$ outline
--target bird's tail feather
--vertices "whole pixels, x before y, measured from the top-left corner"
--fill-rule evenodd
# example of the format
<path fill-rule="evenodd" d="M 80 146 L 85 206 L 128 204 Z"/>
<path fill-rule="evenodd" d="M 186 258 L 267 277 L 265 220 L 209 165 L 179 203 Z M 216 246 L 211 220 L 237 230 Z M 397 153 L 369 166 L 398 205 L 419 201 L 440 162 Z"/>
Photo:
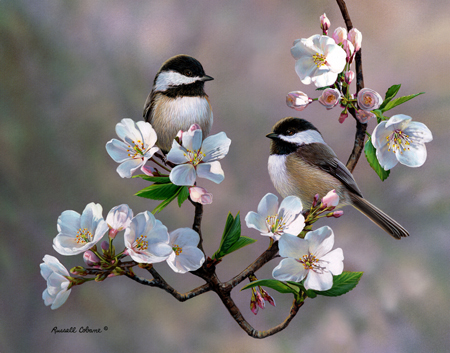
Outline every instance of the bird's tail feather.
<path fill-rule="evenodd" d="M 354 207 L 367 216 L 373 222 L 392 236 L 397 239 L 409 236 L 408 231 L 397 222 L 385 213 L 369 202 L 363 198 L 356 195 L 351 195 L 352 202 Z"/>

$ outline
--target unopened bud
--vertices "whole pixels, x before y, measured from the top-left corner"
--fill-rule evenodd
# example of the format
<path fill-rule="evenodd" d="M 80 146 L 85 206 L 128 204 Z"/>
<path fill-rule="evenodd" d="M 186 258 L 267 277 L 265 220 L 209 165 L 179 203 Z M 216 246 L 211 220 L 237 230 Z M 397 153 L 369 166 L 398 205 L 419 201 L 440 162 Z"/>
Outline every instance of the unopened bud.
<path fill-rule="evenodd" d="M 330 217 L 338 218 L 341 217 L 343 215 L 344 211 L 340 210 L 336 211 L 326 214 L 328 215 L 325 216 Z"/>
<path fill-rule="evenodd" d="M 354 80 L 355 76 L 355 75 L 354 71 L 350 70 L 345 73 L 345 81 L 348 85 L 349 84 Z"/>
<path fill-rule="evenodd" d="M 98 265 L 101 261 L 92 251 L 88 250 L 86 251 L 85 251 L 83 255 L 83 259 L 87 266 L 93 266 Z"/>
<path fill-rule="evenodd" d="M 358 30 L 355 28 L 353 28 L 349 31 L 348 36 L 348 41 L 349 39 L 352 43 L 354 47 L 355 52 L 358 52 L 356 51 L 360 50 L 362 41 L 362 33 Z"/>
<path fill-rule="evenodd" d="M 305 109 L 312 101 L 304 92 L 298 91 L 292 91 L 287 94 L 286 98 L 286 102 L 287 106 L 294 109 L 298 111 L 301 111 Z"/>
<path fill-rule="evenodd" d="M 345 110 L 343 111 L 342 111 L 340 115 L 338 121 L 340 121 L 338 122 L 342 124 L 348 116 L 348 112 Z"/>
<path fill-rule="evenodd" d="M 95 281 L 97 282 L 100 282 L 104 280 L 108 277 L 109 273 L 108 272 L 104 272 L 99 274 L 95 277 Z"/>
<path fill-rule="evenodd" d="M 327 17 L 325 13 L 324 14 L 320 16 L 321 29 L 322 29 L 324 35 L 327 35 L 328 33 L 328 29 L 329 29 L 331 24 L 329 19 Z"/>
<path fill-rule="evenodd" d="M 346 29 L 342 27 L 337 27 L 333 33 L 332 37 L 335 41 L 337 45 L 338 44 L 342 43 L 344 39 L 347 39 L 347 31 Z"/>
<path fill-rule="evenodd" d="M 70 273 L 75 274 L 73 275 L 86 276 L 87 274 L 87 272 L 85 268 L 81 266 L 77 266 L 70 269 Z"/>

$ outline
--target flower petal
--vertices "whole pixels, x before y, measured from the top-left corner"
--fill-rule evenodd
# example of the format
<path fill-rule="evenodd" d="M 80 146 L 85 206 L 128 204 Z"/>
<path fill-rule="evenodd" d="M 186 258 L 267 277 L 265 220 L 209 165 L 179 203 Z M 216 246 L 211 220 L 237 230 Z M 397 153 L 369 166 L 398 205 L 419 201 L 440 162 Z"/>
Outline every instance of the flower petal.
<path fill-rule="evenodd" d="M 343 269 L 343 263 L 344 257 L 343 252 L 341 248 L 338 248 L 333 250 L 327 254 L 321 257 L 320 261 L 323 262 L 327 263 L 326 267 L 328 271 L 329 271 L 334 275 L 339 275 L 342 273 Z"/>
<path fill-rule="evenodd" d="M 404 129 L 404 131 L 413 141 L 423 143 L 431 142 L 433 139 L 431 131 L 430 131 L 426 125 L 420 122 L 411 121 L 408 126 Z"/>
<path fill-rule="evenodd" d="M 114 161 L 120 163 L 126 160 L 130 159 L 130 155 L 129 146 L 123 142 L 116 139 L 113 139 L 106 143 L 106 149 L 108 153 Z"/>
<path fill-rule="evenodd" d="M 330 252 L 334 244 L 334 234 L 331 228 L 327 226 L 322 227 L 317 229 L 313 231 L 307 233 L 305 237 L 309 244 L 309 252 L 319 258 Z"/>
<path fill-rule="evenodd" d="M 176 185 L 185 186 L 191 186 L 195 184 L 197 174 L 195 169 L 194 168 L 191 164 L 182 164 L 175 167 L 174 167 L 170 173 L 169 177 L 172 183 Z"/>
<path fill-rule="evenodd" d="M 427 153 L 426 148 L 424 144 L 415 144 L 411 143 L 408 147 L 410 147 L 406 150 L 403 150 L 401 154 L 398 150 L 395 155 L 397 159 L 400 163 L 410 167 L 418 167 L 422 166 L 425 162 L 427 157 Z"/>
<path fill-rule="evenodd" d="M 302 258 L 303 255 L 307 255 L 309 246 L 308 242 L 304 239 L 299 238 L 296 236 L 289 234 L 282 234 L 279 243 L 279 252 L 280 256 L 298 259 Z"/>
<path fill-rule="evenodd" d="M 248 228 L 252 228 L 264 233 L 267 233 L 268 231 L 265 219 L 262 215 L 253 211 L 251 211 L 246 215 L 245 220 L 246 224 Z"/>
<path fill-rule="evenodd" d="M 317 273 L 311 270 L 310 270 L 306 279 L 304 283 L 305 289 L 309 289 L 321 291 L 325 291 L 331 288 L 332 288 L 333 282 L 333 277 L 331 273 L 327 271 L 326 271 L 322 273 Z"/>
<path fill-rule="evenodd" d="M 290 258 L 286 258 L 281 261 L 278 266 L 273 269 L 272 276 L 276 279 L 283 281 L 292 281 L 299 282 L 309 273 L 305 269 L 303 265 L 294 259 Z"/>
<path fill-rule="evenodd" d="M 385 143 L 381 148 L 377 148 L 376 151 L 376 156 L 380 164 L 384 169 L 385 170 L 389 170 L 393 168 L 398 162 L 396 155 L 396 154 L 389 150 L 389 146 Z"/>
<path fill-rule="evenodd" d="M 175 244 L 183 248 L 183 247 L 190 246 L 196 247 L 200 241 L 200 237 L 198 233 L 192 229 L 187 227 L 185 228 L 180 228 L 175 230 L 170 233 L 170 240 L 169 240 L 171 247 Z"/>
<path fill-rule="evenodd" d="M 229 148 L 232 140 L 228 138 L 225 132 L 220 132 L 220 133 L 207 137 L 203 142 L 201 150 L 205 155 L 202 162 L 210 162 L 219 160 L 225 157 L 229 151 Z"/>
<path fill-rule="evenodd" d="M 57 228 L 58 232 L 65 235 L 76 234 L 76 232 L 80 229 L 80 225 L 81 215 L 77 212 L 70 210 L 69 210 L 62 212 L 62 213 L 58 218 L 57 224 Z"/>
<path fill-rule="evenodd" d="M 121 177 L 124 178 L 131 178 L 133 172 L 139 168 L 147 162 L 147 160 L 143 158 L 138 158 L 140 159 L 131 159 L 127 160 L 120 164 L 116 170 Z"/>
<path fill-rule="evenodd" d="M 215 161 L 207 163 L 202 163 L 198 165 L 197 166 L 197 175 L 200 177 L 208 179 L 218 184 L 222 182 L 224 179 L 224 173 L 222 169 L 219 161 Z"/>
<path fill-rule="evenodd" d="M 271 193 L 267 193 L 261 200 L 258 205 L 257 211 L 261 216 L 265 218 L 268 216 L 273 216 L 278 214 L 278 197 L 275 195 Z"/>
<path fill-rule="evenodd" d="M 176 164 L 181 164 L 185 163 L 189 160 L 187 157 L 187 152 L 185 148 L 181 146 L 178 142 L 174 140 L 172 143 L 172 147 L 168 154 L 167 155 L 167 160 Z"/>
<path fill-rule="evenodd" d="M 168 265 L 177 273 L 185 273 L 189 271 L 194 271 L 201 267 L 205 260 L 203 252 L 199 249 L 195 247 L 191 246 L 183 247 L 181 254 L 177 256 L 173 253 L 167 260 Z"/>

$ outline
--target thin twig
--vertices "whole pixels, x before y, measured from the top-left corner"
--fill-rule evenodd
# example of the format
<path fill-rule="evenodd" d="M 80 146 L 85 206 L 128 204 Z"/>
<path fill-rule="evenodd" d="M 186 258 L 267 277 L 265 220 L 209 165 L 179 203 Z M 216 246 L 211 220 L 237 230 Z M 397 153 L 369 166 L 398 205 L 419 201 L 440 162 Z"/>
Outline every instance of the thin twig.
<path fill-rule="evenodd" d="M 353 172 L 364 148 L 365 134 L 367 128 L 367 124 L 360 123 L 356 117 L 356 113 L 354 109 L 349 109 L 350 114 L 355 118 L 356 122 L 356 130 L 354 143 L 352 151 L 347 162 L 347 168 L 352 172 Z M 361 49 L 356 53 L 355 58 L 357 94 L 364 87 L 364 83 L 362 65 Z M 336 0 L 339 7 L 344 20 L 348 31 L 350 31 L 353 27 L 353 25 L 348 12 L 346 4 L 344 0 Z"/>

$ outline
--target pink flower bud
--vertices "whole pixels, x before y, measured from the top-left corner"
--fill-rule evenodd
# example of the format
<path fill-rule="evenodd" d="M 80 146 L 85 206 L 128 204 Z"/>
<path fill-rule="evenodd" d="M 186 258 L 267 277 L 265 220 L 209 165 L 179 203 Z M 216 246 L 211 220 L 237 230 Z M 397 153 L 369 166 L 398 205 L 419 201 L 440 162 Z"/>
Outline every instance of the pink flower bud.
<path fill-rule="evenodd" d="M 190 128 L 189 129 L 190 132 L 192 132 L 196 130 L 200 130 L 201 128 L 199 124 L 192 124 Z"/>
<path fill-rule="evenodd" d="M 326 88 L 322 93 L 321 97 L 319 98 L 319 102 L 323 105 L 329 110 L 336 106 L 339 102 L 340 96 L 340 92 L 336 89 L 330 88 Z"/>
<path fill-rule="evenodd" d="M 348 36 L 348 41 L 349 39 L 352 43 L 356 53 L 359 49 L 360 51 L 362 40 L 362 33 L 358 30 L 355 28 L 353 28 L 349 31 Z"/>
<path fill-rule="evenodd" d="M 107 241 L 103 241 L 101 244 L 101 248 L 106 251 L 107 250 L 109 250 L 109 242 Z"/>
<path fill-rule="evenodd" d="M 257 291 L 255 292 L 256 294 L 256 304 L 262 309 L 266 308 L 265 307 L 265 302 L 261 294 Z"/>
<path fill-rule="evenodd" d="M 252 288 L 252 294 L 250 304 L 250 308 L 252 312 L 256 315 L 258 312 L 259 308 L 257 304 L 256 296 L 256 292 L 254 288 Z"/>
<path fill-rule="evenodd" d="M 354 47 L 352 43 L 347 39 L 342 40 L 343 48 L 346 52 L 347 56 L 347 62 L 351 62 L 352 60 L 352 56 L 354 52 Z"/>
<path fill-rule="evenodd" d="M 329 19 L 327 17 L 325 13 L 324 14 L 320 16 L 321 29 L 323 30 L 323 34 L 326 35 L 328 34 L 328 29 L 329 29 L 331 24 Z"/>
<path fill-rule="evenodd" d="M 368 122 L 371 118 L 375 117 L 375 114 L 369 111 L 365 111 L 365 110 L 360 109 L 356 111 L 356 116 L 359 121 L 364 124 Z"/>
<path fill-rule="evenodd" d="M 351 70 L 350 70 L 345 73 L 345 81 L 348 85 L 349 84 L 353 81 L 355 77 L 355 73 Z"/>
<path fill-rule="evenodd" d="M 314 197 L 312 204 L 312 207 L 316 207 L 319 199 L 320 197 L 319 193 L 318 195 L 317 193 Z"/>
<path fill-rule="evenodd" d="M 287 94 L 286 98 L 286 102 L 287 106 L 294 109 L 298 111 L 301 111 L 305 109 L 312 101 L 306 94 L 300 91 L 292 91 Z"/>
<path fill-rule="evenodd" d="M 333 217 L 336 218 L 337 218 L 341 217 L 344 213 L 344 211 L 340 210 L 336 211 L 333 212 Z"/>
<path fill-rule="evenodd" d="M 333 189 L 327 193 L 327 195 L 322 198 L 322 204 L 326 207 L 335 207 L 338 205 L 339 201 L 339 196 L 336 191 L 336 190 Z"/>
<path fill-rule="evenodd" d="M 264 300 L 269 302 L 272 306 L 276 306 L 275 300 L 274 300 L 272 296 L 270 296 L 268 292 L 263 289 L 263 288 L 259 286 L 259 289 Z"/>
<path fill-rule="evenodd" d="M 211 204 L 213 199 L 213 195 L 210 193 L 204 188 L 194 186 L 196 187 L 189 187 L 189 193 L 192 200 L 193 201 L 202 204 Z"/>
<path fill-rule="evenodd" d="M 341 123 L 342 124 L 348 116 L 348 112 L 345 110 L 343 111 L 342 111 L 338 120 L 340 124 Z"/>
<path fill-rule="evenodd" d="M 335 29 L 333 33 L 332 37 L 335 41 L 337 45 L 338 44 L 342 43 L 344 39 L 347 39 L 347 31 L 346 29 L 342 27 L 339 27 Z"/>
<path fill-rule="evenodd" d="M 86 265 L 89 266 L 94 266 L 101 262 L 101 261 L 92 251 L 88 250 L 89 251 L 85 251 L 83 255 L 83 259 Z"/>
<path fill-rule="evenodd" d="M 383 101 L 383 100 L 379 93 L 369 88 L 363 88 L 358 92 L 357 99 L 358 106 L 362 109 L 368 111 L 372 110 L 377 109 L 379 108 Z"/>
<path fill-rule="evenodd" d="M 156 169 L 150 166 L 144 165 L 141 167 L 141 171 L 145 174 L 149 176 L 155 176 L 154 174 L 156 171 Z"/>

